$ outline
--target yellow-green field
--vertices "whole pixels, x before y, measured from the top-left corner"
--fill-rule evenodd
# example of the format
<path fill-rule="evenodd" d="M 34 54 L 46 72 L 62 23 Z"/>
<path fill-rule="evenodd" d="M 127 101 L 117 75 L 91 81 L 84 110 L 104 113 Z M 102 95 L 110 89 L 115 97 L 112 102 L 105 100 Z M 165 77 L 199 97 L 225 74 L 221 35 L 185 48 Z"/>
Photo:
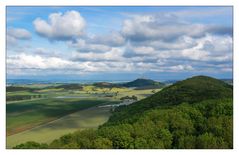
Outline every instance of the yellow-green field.
<path fill-rule="evenodd" d="M 100 125 L 107 121 L 110 115 L 110 108 L 102 108 L 94 107 L 88 109 L 79 111 L 68 115 L 53 121 L 26 131 L 16 134 L 7 137 L 7 148 L 10 148 L 18 144 L 29 141 L 35 141 L 44 143 L 48 143 L 57 138 L 58 138 L 63 135 L 68 133 L 75 132 L 75 131 L 87 128 L 96 128 Z"/>
<path fill-rule="evenodd" d="M 87 128 L 95 128 L 107 121 L 111 113 L 111 108 L 106 106 L 102 109 L 102 105 L 117 104 L 121 103 L 121 98 L 127 96 L 136 96 L 138 100 L 146 97 L 160 90 L 161 89 L 156 89 L 136 90 L 122 87 L 120 88 L 116 87 L 110 88 L 101 88 L 87 84 L 80 89 L 69 90 L 64 88 L 55 88 L 50 85 L 44 85 L 44 87 L 39 85 L 36 87 L 30 85 L 31 90 L 26 90 L 7 92 L 7 96 L 10 101 L 7 101 L 7 148 L 10 148 L 18 144 L 28 141 L 32 141 L 48 143 L 54 139 L 58 138 L 62 135 Z M 23 98 L 19 100 L 16 100 L 15 96 L 25 97 L 26 95 L 29 99 Z"/>

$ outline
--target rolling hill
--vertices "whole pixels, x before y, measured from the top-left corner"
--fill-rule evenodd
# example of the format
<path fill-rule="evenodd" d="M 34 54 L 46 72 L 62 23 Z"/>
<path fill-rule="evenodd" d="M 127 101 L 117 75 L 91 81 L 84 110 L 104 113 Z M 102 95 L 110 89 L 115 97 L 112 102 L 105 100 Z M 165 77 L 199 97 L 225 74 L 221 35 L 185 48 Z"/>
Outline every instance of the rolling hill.
<path fill-rule="evenodd" d="M 117 84 L 106 82 L 98 82 L 96 83 L 95 83 L 92 85 L 100 88 L 108 88 L 119 87 L 123 87 Z"/>
<path fill-rule="evenodd" d="M 163 89 L 163 90 L 149 97 L 134 103 L 126 107 L 119 107 L 109 119 L 109 123 L 111 122 L 115 123 L 118 121 L 122 121 L 126 118 L 130 117 L 136 114 L 140 114 L 147 110 L 153 109 L 160 106 L 165 106 L 176 105 L 182 103 L 188 103 L 190 104 L 202 101 L 204 100 L 215 99 L 232 98 L 233 91 L 232 86 L 220 80 L 205 76 L 196 76 L 191 78 L 190 78 L 176 83 Z"/>
<path fill-rule="evenodd" d="M 160 88 L 164 86 L 164 84 L 159 82 L 153 81 L 155 80 L 147 79 L 140 78 L 138 79 L 137 79 L 133 81 L 122 84 L 122 86 L 126 87 L 130 87 L 145 88 Z"/>

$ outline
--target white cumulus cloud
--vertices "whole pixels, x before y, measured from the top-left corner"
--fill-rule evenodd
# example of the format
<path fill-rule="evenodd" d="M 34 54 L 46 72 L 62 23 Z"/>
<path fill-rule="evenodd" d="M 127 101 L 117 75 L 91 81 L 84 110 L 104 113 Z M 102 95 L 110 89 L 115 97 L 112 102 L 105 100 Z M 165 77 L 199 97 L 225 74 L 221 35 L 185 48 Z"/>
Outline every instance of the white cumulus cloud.
<path fill-rule="evenodd" d="M 82 35 L 85 27 L 86 23 L 84 19 L 80 14 L 79 12 L 72 10 L 73 11 L 68 11 L 64 13 L 54 13 L 50 14 L 47 21 L 40 18 L 35 19 L 33 22 L 33 24 L 37 33 L 42 36 L 47 38 L 50 40 L 68 40 L 73 39 Z"/>

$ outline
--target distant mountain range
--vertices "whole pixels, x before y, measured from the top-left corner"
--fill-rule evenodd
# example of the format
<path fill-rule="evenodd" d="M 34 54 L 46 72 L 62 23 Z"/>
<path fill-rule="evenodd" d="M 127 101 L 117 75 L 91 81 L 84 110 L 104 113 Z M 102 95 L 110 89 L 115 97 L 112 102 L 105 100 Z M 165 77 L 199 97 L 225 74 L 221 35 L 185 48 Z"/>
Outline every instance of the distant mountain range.
<path fill-rule="evenodd" d="M 231 85 L 233 85 L 233 79 L 220 79 L 223 81 Z"/>

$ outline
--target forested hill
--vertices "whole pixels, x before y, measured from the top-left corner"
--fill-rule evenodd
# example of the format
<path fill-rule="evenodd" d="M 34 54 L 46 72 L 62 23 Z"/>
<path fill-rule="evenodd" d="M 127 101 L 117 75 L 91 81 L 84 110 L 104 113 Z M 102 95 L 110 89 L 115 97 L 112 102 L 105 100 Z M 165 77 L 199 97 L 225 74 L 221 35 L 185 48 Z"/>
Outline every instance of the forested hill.
<path fill-rule="evenodd" d="M 147 79 L 146 79 L 141 78 L 137 79 L 133 81 L 122 84 L 122 86 L 127 87 L 157 87 L 159 88 L 164 86 L 164 84 L 159 82 L 153 81 L 155 80 Z"/>
<path fill-rule="evenodd" d="M 94 83 L 93 85 L 100 88 L 111 88 L 118 87 L 116 88 L 121 87 L 123 87 L 118 84 L 106 82 L 96 82 L 98 83 Z"/>
<path fill-rule="evenodd" d="M 125 119 L 129 120 L 128 117 L 132 118 L 135 114 L 139 114 L 139 115 L 143 112 L 147 110 L 153 109 L 160 106 L 165 106 L 176 105 L 182 103 L 188 103 L 190 104 L 202 101 L 204 100 L 215 99 L 232 98 L 233 92 L 232 86 L 220 80 L 205 76 L 196 76 L 176 83 L 163 89 L 163 90 L 149 97 L 130 105 L 126 107 L 120 107 L 117 109 L 115 111 L 108 121 L 110 123 L 115 123 L 118 121 L 122 121 Z M 137 116 L 134 117 L 137 118 Z"/>
<path fill-rule="evenodd" d="M 233 94 L 232 87 L 222 81 L 212 78 L 204 76 L 196 76 L 174 84 L 153 95 L 152 96 L 124 107 L 120 107 L 115 110 L 107 123 L 95 130 L 91 129 L 81 131 L 63 136 L 49 144 L 41 144 L 34 142 L 28 142 L 17 146 L 14 148 L 78 148 L 82 149 L 95 148 L 114 148 L 127 149 L 131 148 L 142 149 L 148 148 L 175 149 L 223 149 L 233 148 L 233 103 L 232 96 Z"/>

